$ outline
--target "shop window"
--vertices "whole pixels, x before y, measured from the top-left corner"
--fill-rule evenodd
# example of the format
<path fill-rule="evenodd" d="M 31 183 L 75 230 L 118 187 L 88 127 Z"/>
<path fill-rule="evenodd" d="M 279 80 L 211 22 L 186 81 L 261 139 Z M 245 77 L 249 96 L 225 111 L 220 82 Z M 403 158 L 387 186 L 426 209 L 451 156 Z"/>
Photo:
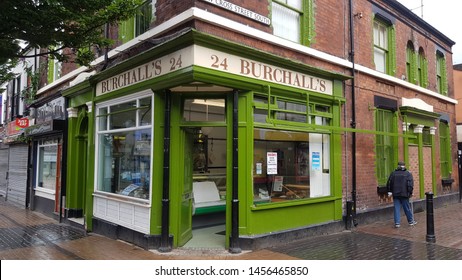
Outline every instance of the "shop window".
<path fill-rule="evenodd" d="M 57 180 L 57 176 L 58 144 L 58 140 L 43 140 L 38 142 L 37 153 L 36 184 L 36 190 L 44 191 L 45 192 L 54 193 L 56 188 Z"/>
<path fill-rule="evenodd" d="M 156 0 L 147 0 L 140 5 L 134 17 L 123 22 L 119 23 L 119 38 L 123 44 L 134 38 L 144 33 L 150 29 L 150 25 L 154 20 Z"/>
<path fill-rule="evenodd" d="M 376 137 L 375 149 L 376 155 L 376 174 L 379 186 L 385 186 L 389 175 L 393 171 L 396 166 L 397 161 L 395 155 L 396 137 L 384 134 L 377 134 Z M 378 108 L 376 110 L 375 123 L 376 131 L 381 132 L 392 133 L 397 132 L 395 117 L 395 112 Z"/>
<path fill-rule="evenodd" d="M 307 45 L 309 44 L 312 36 L 312 30 L 311 30 L 313 18 L 310 14 L 312 5 L 311 0 L 307 1 L 299 0 L 272 0 L 272 16 L 273 34 L 291 41 Z"/>
<path fill-rule="evenodd" d="M 394 74 L 395 70 L 395 49 L 394 51 L 395 33 L 394 26 L 390 24 L 386 21 L 380 18 L 376 17 L 373 24 L 374 51 L 374 61 L 376 70 L 390 75 Z"/>
<path fill-rule="evenodd" d="M 290 123 L 294 124 L 297 123 L 301 125 L 304 124 L 313 124 L 328 125 L 332 117 L 331 108 L 330 106 L 313 103 L 306 99 L 301 100 L 284 98 L 285 97 L 273 96 L 254 95 L 254 122 L 263 124 L 268 123 Z M 320 124 L 318 118 L 322 119 Z"/>
<path fill-rule="evenodd" d="M 152 147 L 152 96 L 138 96 L 128 100 L 117 100 L 102 104 L 97 106 L 97 153 L 96 160 L 97 164 L 96 181 L 96 190 L 102 192 L 110 193 L 144 199 L 149 199 L 150 192 Z"/>
<path fill-rule="evenodd" d="M 446 61 L 443 53 L 437 51 L 436 56 L 436 89 L 438 93 L 445 95 L 447 95 L 448 91 L 447 75 L 446 68 Z"/>
<path fill-rule="evenodd" d="M 452 165 L 451 158 L 451 148 L 450 141 L 449 124 L 445 122 L 440 122 L 439 127 L 440 152 L 440 159 L 441 175 L 442 179 L 451 178 Z"/>
<path fill-rule="evenodd" d="M 331 195 L 330 184 L 330 135 L 326 134 L 266 129 L 255 128 L 254 133 L 253 188 L 254 204 L 298 200 Z"/>

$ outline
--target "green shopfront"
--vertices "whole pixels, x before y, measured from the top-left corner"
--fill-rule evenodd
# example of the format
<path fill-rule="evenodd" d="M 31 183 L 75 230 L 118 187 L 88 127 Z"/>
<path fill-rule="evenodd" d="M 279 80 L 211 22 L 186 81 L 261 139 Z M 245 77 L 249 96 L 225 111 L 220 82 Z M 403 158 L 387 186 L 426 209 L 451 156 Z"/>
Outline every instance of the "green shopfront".
<path fill-rule="evenodd" d="M 62 93 L 68 100 L 69 131 L 67 188 L 66 207 L 83 213 L 86 229 L 134 243 L 143 247 L 164 250 L 188 245 L 195 236 L 195 229 L 221 226 L 221 247 L 230 249 L 255 248 L 264 240 L 287 232 L 304 230 L 315 225 L 342 220 L 342 146 L 339 132 L 343 97 L 343 82 L 347 77 L 290 61 L 199 33 L 191 31 L 74 85 Z"/>

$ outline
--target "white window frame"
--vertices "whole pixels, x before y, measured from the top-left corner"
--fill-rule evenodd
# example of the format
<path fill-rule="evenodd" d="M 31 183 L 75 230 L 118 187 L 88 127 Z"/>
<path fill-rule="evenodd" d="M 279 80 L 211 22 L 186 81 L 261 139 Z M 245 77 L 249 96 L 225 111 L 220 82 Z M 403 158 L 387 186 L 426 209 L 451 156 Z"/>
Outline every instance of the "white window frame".
<path fill-rule="evenodd" d="M 388 27 L 383 23 L 375 18 L 373 26 L 374 52 L 374 61 L 376 70 L 383 73 L 387 73 L 388 69 L 389 41 L 388 43 Z M 379 64 L 379 59 L 382 64 Z"/>
<path fill-rule="evenodd" d="M 302 41 L 301 35 L 303 11 L 303 0 L 272 0 L 272 14 L 273 34 L 275 35 L 294 42 L 301 43 Z M 279 21 L 274 17 L 276 8 L 280 10 L 284 10 L 285 16 L 291 16 L 288 14 L 293 14 L 294 18 L 286 18 L 278 25 Z M 291 20 L 295 26 L 291 26 L 295 29 L 296 33 L 291 32 L 290 28 L 286 28 L 289 23 L 288 19 L 292 19 Z"/>
<path fill-rule="evenodd" d="M 153 147 L 154 141 L 154 133 L 153 129 L 154 117 L 154 96 L 152 90 L 147 90 L 127 96 L 100 103 L 95 106 L 95 127 L 96 131 L 95 144 L 95 165 L 94 194 L 101 197 L 111 198 L 116 198 L 118 197 L 124 200 L 129 200 L 149 205 L 152 198 L 152 177 L 149 186 L 149 198 L 146 199 L 131 197 L 114 193 L 98 190 L 99 174 L 99 137 L 106 133 L 116 132 L 133 131 L 133 128 L 125 129 L 108 129 L 110 122 L 106 123 L 106 128 L 101 128 L 98 118 L 98 113 L 101 108 L 108 108 L 115 105 L 137 100 L 137 106 L 139 106 L 139 100 L 149 97 L 151 98 L 151 125 L 139 125 L 139 114 L 136 114 L 136 125 L 135 123 L 136 130 L 151 129 L 151 141 L 150 146 Z M 151 175 L 153 168 L 153 153 L 151 147 L 150 158 L 150 169 Z M 108 109 L 108 113 L 110 113 Z"/>
<path fill-rule="evenodd" d="M 53 195 L 56 193 L 56 185 L 54 185 L 54 189 L 51 189 L 39 186 L 39 174 L 41 166 L 40 157 L 40 152 L 41 148 L 46 147 L 54 146 L 58 147 L 59 142 L 57 138 L 52 140 L 42 140 L 38 141 L 37 150 L 36 156 L 37 156 L 36 168 L 35 177 L 35 190 L 46 194 Z M 57 176 L 58 169 L 56 169 L 55 179 Z M 57 161 L 60 160 L 57 157 Z"/>

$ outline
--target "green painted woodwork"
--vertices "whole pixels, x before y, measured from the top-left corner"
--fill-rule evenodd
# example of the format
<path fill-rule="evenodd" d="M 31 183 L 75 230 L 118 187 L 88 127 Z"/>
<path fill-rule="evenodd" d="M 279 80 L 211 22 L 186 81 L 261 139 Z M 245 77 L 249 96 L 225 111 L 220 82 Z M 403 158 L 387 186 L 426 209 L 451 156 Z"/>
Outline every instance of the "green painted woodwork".
<path fill-rule="evenodd" d="M 118 31 L 119 37 L 119 41 L 120 39 L 121 43 L 125 43 L 129 41 L 135 37 L 135 18 L 131 18 L 129 19 L 124 21 L 120 23 L 119 24 L 119 29 L 118 27 L 119 33 Z"/>
<path fill-rule="evenodd" d="M 70 139 L 68 164 L 70 173 L 80 168 L 85 168 L 85 191 L 79 188 L 75 177 L 82 173 L 68 174 L 68 204 L 83 207 L 88 230 L 92 229 L 95 147 L 95 125 L 94 116 L 95 104 L 148 89 L 154 90 L 153 155 L 150 234 L 158 236 L 161 232 L 163 170 L 164 116 L 165 94 L 172 94 L 170 149 L 170 233 L 173 237 L 174 246 L 179 246 L 187 241 L 191 218 L 188 206 L 183 203 L 188 190 L 184 187 L 189 183 L 185 170 L 188 159 L 185 155 L 185 136 L 184 129 L 191 126 L 219 126 L 227 128 L 227 165 L 226 246 L 229 246 L 229 234 L 231 229 L 232 167 L 232 89 L 239 89 L 238 110 L 238 145 L 239 231 L 240 235 L 249 236 L 287 230 L 293 228 L 307 227 L 314 224 L 342 220 L 342 132 L 359 132 L 359 130 L 341 127 L 342 105 L 345 101 L 343 94 L 343 81 L 349 77 L 267 54 L 254 49 L 223 41 L 215 37 L 192 31 L 172 41 L 145 52 L 98 74 L 71 88 L 64 90 L 63 95 L 69 99 L 70 107 L 79 108 L 79 118 L 70 120 L 69 140 Z M 302 127 L 279 123 L 273 124 L 282 129 L 292 129 L 309 132 L 322 132 L 330 134 L 331 196 L 269 205 L 253 205 L 253 180 L 252 175 L 253 155 L 253 92 L 278 94 L 298 99 L 305 98 L 311 102 L 329 104 L 331 111 L 331 125 L 325 126 L 308 124 Z M 256 60 L 333 80 L 333 95 L 326 95 L 230 74 L 195 66 L 184 69 L 96 97 L 94 88 L 97 82 L 173 51 L 183 48 L 192 43 L 196 43 L 219 50 L 248 57 Z M 201 82 L 223 86 L 230 88 L 230 93 L 216 93 L 212 96 L 223 96 L 227 98 L 226 122 L 206 123 L 183 123 L 181 109 L 182 97 L 203 97 L 205 93 L 166 93 L 165 89 L 193 82 Z M 86 145 L 86 164 L 80 162 L 85 149 L 81 145 Z M 92 103 L 92 112 L 87 111 L 86 102 Z M 374 131 L 360 131 L 368 133 L 379 133 Z M 398 132 L 389 135 L 399 136 Z M 89 122 L 84 125 L 85 117 Z"/>
<path fill-rule="evenodd" d="M 431 148 L 432 174 L 432 191 L 435 196 L 437 196 L 437 188 L 436 190 L 437 185 L 436 168 L 436 153 L 435 134 L 431 135 Z"/>
<path fill-rule="evenodd" d="M 48 66 L 47 79 L 47 83 L 50 84 L 54 81 L 54 68 L 55 64 L 54 63 L 54 59 L 48 57 Z"/>
<path fill-rule="evenodd" d="M 406 116 L 406 120 L 408 123 L 415 124 L 419 124 L 423 125 L 427 127 L 433 127 L 435 124 L 435 120 L 439 118 L 440 114 L 426 111 L 418 109 L 413 107 L 404 106 L 399 108 L 400 114 L 404 116 Z"/>

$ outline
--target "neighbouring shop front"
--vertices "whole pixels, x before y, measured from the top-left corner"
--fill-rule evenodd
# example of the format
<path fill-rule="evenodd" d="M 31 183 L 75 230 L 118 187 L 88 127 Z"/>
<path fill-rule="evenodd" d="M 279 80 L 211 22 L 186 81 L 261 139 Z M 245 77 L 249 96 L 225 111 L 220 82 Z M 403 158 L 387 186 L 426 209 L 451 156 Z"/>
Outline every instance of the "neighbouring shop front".
<path fill-rule="evenodd" d="M 2 167 L 0 183 L 0 195 L 10 202 L 22 208 L 27 208 L 30 202 L 28 189 L 26 187 L 28 179 L 28 169 L 27 171 L 28 162 L 29 146 L 24 135 L 24 129 L 29 126 L 29 120 L 26 118 L 16 118 L 7 124 L 4 135 L 3 142 L 0 146 L 0 166 Z"/>
<path fill-rule="evenodd" d="M 342 82 L 347 77 L 289 61 L 196 32 L 191 31 L 179 37 L 134 57 L 119 65 L 79 82 L 62 93 L 68 100 L 69 121 L 67 195 L 67 207 L 81 210 L 87 229 L 125 240 L 149 248 L 189 246 L 198 234 L 198 229 L 210 228 L 206 240 L 218 239 L 220 246 L 250 248 L 266 237 L 342 219 L 341 134 L 333 132 L 340 128 L 341 106 L 344 102 Z"/>
<path fill-rule="evenodd" d="M 33 124 L 25 130 L 25 135 L 29 138 L 31 144 L 30 161 L 31 171 L 29 175 L 29 187 L 31 195 L 31 209 L 41 212 L 54 217 L 60 213 L 64 216 L 64 203 L 65 189 L 62 185 L 63 163 L 63 154 L 65 123 L 66 118 L 65 111 L 65 99 L 59 94 L 55 94 L 54 96 L 45 98 L 35 103 L 32 110 Z"/>

